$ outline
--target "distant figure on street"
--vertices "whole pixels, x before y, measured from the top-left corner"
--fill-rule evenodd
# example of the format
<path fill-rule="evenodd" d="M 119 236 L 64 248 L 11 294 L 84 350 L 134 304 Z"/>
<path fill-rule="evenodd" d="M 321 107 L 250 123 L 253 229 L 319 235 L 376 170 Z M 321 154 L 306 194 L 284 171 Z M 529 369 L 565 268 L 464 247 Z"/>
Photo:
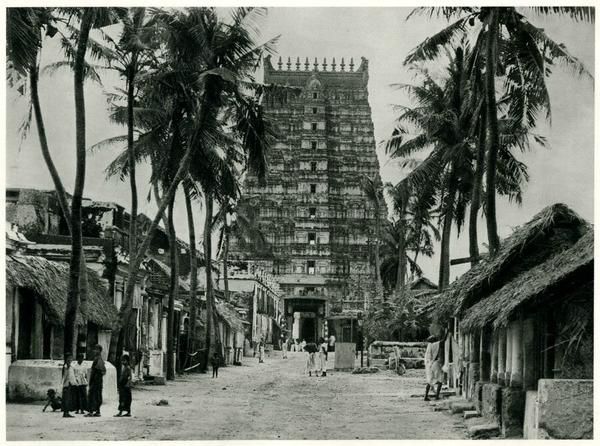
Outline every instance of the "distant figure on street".
<path fill-rule="evenodd" d="M 283 338 L 282 337 L 282 342 L 281 346 L 282 352 L 282 359 L 287 359 L 287 355 L 289 342 L 289 339 Z"/>
<path fill-rule="evenodd" d="M 428 345 L 425 354 L 425 363 L 426 381 L 427 381 L 424 400 L 429 402 L 429 392 L 432 387 L 434 388 L 437 386 L 435 397 L 438 401 L 443 379 L 443 373 L 440 358 L 441 343 L 435 336 L 431 336 L 427 339 Z"/>
<path fill-rule="evenodd" d="M 327 377 L 327 366 L 328 348 L 328 344 L 324 338 L 319 338 L 319 370 L 322 377 Z"/>
<path fill-rule="evenodd" d="M 304 346 L 304 350 L 307 356 L 306 358 L 305 373 L 308 372 L 308 376 L 312 376 L 313 371 L 316 377 L 317 376 L 316 369 L 316 363 L 315 356 L 318 349 L 317 345 L 313 342 L 306 344 L 303 340 Z"/>
<path fill-rule="evenodd" d="M 292 347 L 294 352 L 299 352 L 300 350 L 300 346 L 299 341 L 297 338 L 293 340 L 293 344 Z"/>
<path fill-rule="evenodd" d="M 88 411 L 87 402 L 87 388 L 88 384 L 87 373 L 87 368 L 83 364 L 84 357 L 83 354 L 78 354 L 76 363 L 72 365 L 73 371 L 75 376 L 76 386 L 74 393 L 76 398 L 74 398 L 75 404 L 74 409 L 76 410 L 75 414 L 84 414 L 84 411 Z"/>
<path fill-rule="evenodd" d="M 307 344 L 305 340 L 303 338 L 300 344 L 300 351 L 305 351 L 305 348 Z"/>
<path fill-rule="evenodd" d="M 84 416 L 89 417 L 101 417 L 100 409 L 102 402 L 103 378 L 106 373 L 106 370 L 104 362 L 101 356 L 102 348 L 99 344 L 94 347 L 94 360 L 91 367 L 88 396 L 89 413 Z"/>
<path fill-rule="evenodd" d="M 62 400 L 63 418 L 73 418 L 74 416 L 70 412 L 75 405 L 75 393 L 77 385 L 73 369 L 71 365 L 72 361 L 72 356 L 67 354 L 62 371 L 62 385 L 63 389 L 62 394 Z"/>
<path fill-rule="evenodd" d="M 212 378 L 218 378 L 218 371 L 220 364 L 220 358 L 219 353 L 215 351 L 211 359 L 211 363 L 213 374 L 212 373 Z"/>
<path fill-rule="evenodd" d="M 259 361 L 259 363 L 263 363 L 264 362 L 265 348 L 265 343 L 264 338 L 261 338 L 261 339 L 258 345 Z"/>
<path fill-rule="evenodd" d="M 334 334 L 333 333 L 329 336 L 328 343 L 328 352 L 335 352 L 335 345 L 336 339 Z"/>
<path fill-rule="evenodd" d="M 118 412 L 114 417 L 130 417 L 131 415 L 132 392 L 131 391 L 132 373 L 129 361 L 129 355 L 124 354 L 121 359 L 121 370 L 118 382 L 118 389 L 119 401 Z"/>

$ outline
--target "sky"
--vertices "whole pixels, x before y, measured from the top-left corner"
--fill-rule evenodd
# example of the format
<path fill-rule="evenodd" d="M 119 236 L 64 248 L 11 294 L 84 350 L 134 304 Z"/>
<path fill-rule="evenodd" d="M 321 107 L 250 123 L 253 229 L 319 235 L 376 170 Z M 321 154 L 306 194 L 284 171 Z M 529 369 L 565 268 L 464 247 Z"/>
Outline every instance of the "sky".
<path fill-rule="evenodd" d="M 362 8 L 270 8 L 261 23 L 259 42 L 278 36 L 274 60 L 279 56 L 322 61 L 323 57 L 359 61 L 362 56 L 369 59 L 369 95 L 376 142 L 384 141 L 394 128 L 394 104 L 411 105 L 405 94 L 390 86 L 395 83 L 412 83 L 414 74 L 403 65 L 404 58 L 416 45 L 445 26 L 446 20 L 419 16 L 406 20 L 410 8 Z M 555 67 L 548 83 L 552 107 L 552 123 L 543 122 L 536 131 L 548 138 L 550 148 L 536 148 L 517 157 L 529 166 L 530 180 L 524 189 L 522 206 L 498 199 L 498 228 L 500 237 L 507 237 L 515 227 L 526 222 L 546 206 L 559 202 L 566 204 L 588 221 L 593 222 L 594 158 L 594 100 L 593 80 L 576 76 L 567 69 Z M 67 70 L 41 76 L 40 94 L 50 149 L 67 190 L 72 190 L 75 170 L 75 146 L 73 81 L 71 73 Z M 28 136 L 22 140 L 18 127 L 27 113 L 27 102 L 7 87 L 6 187 L 54 188 L 41 155 L 35 125 L 31 129 Z M 109 137 L 125 134 L 125 129 L 109 122 L 105 93 L 124 86 L 123 81 L 114 72 L 102 72 L 102 85 L 87 83 L 85 90 L 88 147 Z M 89 152 L 87 162 L 85 196 L 98 201 L 114 201 L 128 208 L 130 203 L 128 182 L 105 178 L 104 168 L 124 148 L 116 147 Z M 581 60 L 592 73 L 594 69 L 594 26 L 590 24 L 577 24 L 565 19 L 551 19 L 529 16 L 534 24 L 540 27 L 557 42 L 564 43 L 572 54 Z M 397 183 L 406 173 L 385 155 L 382 145 L 378 143 L 377 150 L 383 182 Z M 153 216 L 156 205 L 147 201 L 149 169 L 143 166 L 138 169 L 140 211 Z M 451 244 L 451 258 L 468 257 L 468 240 L 466 229 L 459 235 L 454 228 Z M 182 196 L 176 211 L 176 229 L 180 238 L 187 240 L 187 221 Z M 47 41 L 43 49 L 42 67 L 60 58 L 56 41 Z M 423 260 L 421 265 L 427 277 L 437 283 L 439 255 Z M 486 242 L 485 222 L 482 216 L 479 226 L 479 243 Z M 452 266 L 451 280 L 463 273 L 468 266 Z M 197 205 L 196 221 L 197 231 L 201 230 L 202 212 Z M 433 70 L 440 69 L 436 63 L 427 66 Z"/>

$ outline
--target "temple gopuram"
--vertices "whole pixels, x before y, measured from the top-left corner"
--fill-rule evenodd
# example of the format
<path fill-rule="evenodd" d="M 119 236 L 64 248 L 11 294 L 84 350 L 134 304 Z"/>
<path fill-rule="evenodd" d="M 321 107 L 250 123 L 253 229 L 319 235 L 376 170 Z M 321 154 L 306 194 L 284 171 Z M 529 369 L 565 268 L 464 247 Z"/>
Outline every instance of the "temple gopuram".
<path fill-rule="evenodd" d="M 278 138 L 268 154 L 269 169 L 266 186 L 260 186 L 255 176 L 247 175 L 244 185 L 244 198 L 259 214 L 259 225 L 272 249 L 272 256 L 258 256 L 242 251 L 233 239 L 230 251 L 230 260 L 244 263 L 249 270 L 270 273 L 279 281 L 284 295 L 284 325 L 292 337 L 312 341 L 329 334 L 334 334 L 339 342 L 357 342 L 359 313 L 364 310 L 365 303 L 352 297 L 352 288 L 361 283 L 365 284 L 374 277 L 373 249 L 375 238 L 375 211 L 361 188 L 361 178 L 379 176 L 379 166 L 376 154 L 371 110 L 368 100 L 368 62 L 364 57 L 356 69 L 352 58 L 347 66 L 343 57 L 338 66 L 334 58 L 329 65 L 326 59 L 321 63 L 288 59 L 285 65 L 280 57 L 275 69 L 269 55 L 264 63 L 264 83 L 290 87 L 267 96 L 264 102 L 265 113 L 273 122 Z M 383 222 L 387 213 L 384 206 L 380 216 Z"/>

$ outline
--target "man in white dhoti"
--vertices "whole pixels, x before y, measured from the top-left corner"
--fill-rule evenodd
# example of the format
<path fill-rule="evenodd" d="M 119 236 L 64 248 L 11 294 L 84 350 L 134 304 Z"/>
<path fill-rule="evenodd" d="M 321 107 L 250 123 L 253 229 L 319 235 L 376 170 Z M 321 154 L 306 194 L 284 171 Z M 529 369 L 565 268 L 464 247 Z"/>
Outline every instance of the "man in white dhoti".
<path fill-rule="evenodd" d="M 435 399 L 438 400 L 442 385 L 443 377 L 442 365 L 440 359 L 441 343 L 435 336 L 431 336 L 427 339 L 428 345 L 425 354 L 425 368 L 427 385 L 426 386 L 424 401 L 429 401 L 429 392 L 431 388 L 437 386 Z"/>

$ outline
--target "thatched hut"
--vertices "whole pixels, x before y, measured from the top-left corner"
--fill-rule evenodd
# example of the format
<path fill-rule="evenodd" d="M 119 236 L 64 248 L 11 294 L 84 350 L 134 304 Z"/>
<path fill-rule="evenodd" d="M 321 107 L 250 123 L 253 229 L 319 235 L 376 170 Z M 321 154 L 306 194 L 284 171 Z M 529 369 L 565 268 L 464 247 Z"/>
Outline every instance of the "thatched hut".
<path fill-rule="evenodd" d="M 545 209 L 503 241 L 496 256 L 484 259 L 435 299 L 434 317 L 442 323 L 452 326 L 453 334 L 447 343 L 452 346 L 447 362 L 460 392 L 475 403 L 481 413 L 498 421 L 505 436 L 523 433 L 526 393 L 531 391 L 531 414 L 544 413 L 533 409 L 533 405 L 538 404 L 537 391 L 547 387 L 546 380 L 591 378 L 593 361 L 592 315 L 593 311 L 593 229 L 565 205 L 557 204 Z M 530 437 L 532 430 L 524 429 Z M 574 401 L 582 401 L 573 395 Z"/>
<path fill-rule="evenodd" d="M 27 255 L 9 254 L 6 259 L 7 325 L 7 344 L 11 349 L 12 360 L 23 359 L 61 359 L 63 354 L 63 339 L 64 317 L 69 286 L 69 263 L 52 261 L 43 257 Z M 102 280 L 94 271 L 88 269 L 87 345 L 92 346 L 100 342 L 108 344 L 111 332 L 117 320 L 117 311 L 107 293 L 107 289 Z M 80 311 L 76 318 L 80 325 L 83 319 Z"/>

